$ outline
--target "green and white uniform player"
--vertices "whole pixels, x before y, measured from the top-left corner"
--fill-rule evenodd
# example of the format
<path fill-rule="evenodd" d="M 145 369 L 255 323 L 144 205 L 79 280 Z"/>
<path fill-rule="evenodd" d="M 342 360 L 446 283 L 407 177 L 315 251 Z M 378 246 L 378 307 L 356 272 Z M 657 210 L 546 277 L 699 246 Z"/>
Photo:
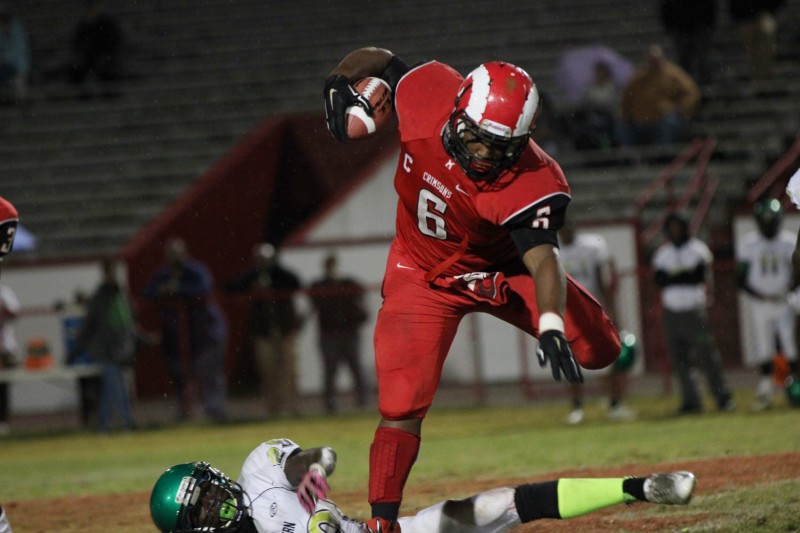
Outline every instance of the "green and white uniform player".
<path fill-rule="evenodd" d="M 302 449 L 290 439 L 276 439 L 261 444 L 253 450 L 244 462 L 238 483 L 206 463 L 199 462 L 176 465 L 164 472 L 155 485 L 151 495 L 150 506 L 152 519 L 161 532 L 182 531 L 226 531 L 272 533 L 291 531 L 297 533 L 373 533 L 366 524 L 345 516 L 328 497 L 327 478 L 335 468 L 336 455 L 331 448 Z M 696 478 L 689 472 L 653 474 L 647 477 L 574 479 L 568 478 L 489 490 L 465 499 L 443 501 L 413 515 L 399 518 L 402 533 L 435 533 L 439 532 L 490 533 L 510 531 L 522 523 L 543 519 L 570 519 L 610 506 L 638 501 L 663 504 L 686 504 L 691 500 Z"/>

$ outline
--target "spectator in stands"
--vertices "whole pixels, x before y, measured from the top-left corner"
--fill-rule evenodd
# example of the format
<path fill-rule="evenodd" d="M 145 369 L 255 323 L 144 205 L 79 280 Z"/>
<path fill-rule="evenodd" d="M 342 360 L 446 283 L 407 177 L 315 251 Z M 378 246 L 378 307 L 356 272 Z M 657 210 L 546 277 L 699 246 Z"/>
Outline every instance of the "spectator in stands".
<path fill-rule="evenodd" d="M 324 275 L 311 285 L 310 296 L 318 318 L 319 347 L 323 357 L 324 369 L 324 402 L 328 413 L 333 414 L 337 411 L 336 388 L 337 371 L 340 364 L 345 364 L 352 374 L 357 406 L 363 408 L 366 404 L 366 389 L 360 359 L 360 329 L 368 316 L 364 307 L 363 298 L 364 289 L 355 279 L 343 276 L 339 273 L 337 256 L 331 252 L 323 260 Z"/>
<path fill-rule="evenodd" d="M 253 268 L 244 272 L 225 285 L 229 293 L 246 294 L 250 305 L 249 330 L 253 354 L 260 381 L 260 393 L 265 400 L 268 416 L 278 416 L 284 414 L 297 415 L 297 398 L 296 375 L 298 333 L 301 323 L 294 301 L 295 292 L 301 287 L 299 279 L 295 274 L 280 264 L 278 250 L 272 244 L 262 243 L 254 246 L 253 253 L 255 264 Z"/>
<path fill-rule="evenodd" d="M 77 25 L 74 31 L 71 44 L 73 57 L 70 72 L 70 80 L 77 85 L 81 85 L 84 89 L 84 96 L 91 96 L 87 85 L 92 77 L 104 85 L 104 95 L 113 95 L 111 83 L 120 78 L 122 74 L 122 57 L 124 37 L 121 27 L 116 18 L 106 11 L 104 0 L 86 0 L 86 13 Z"/>
<path fill-rule="evenodd" d="M 26 96 L 31 60 L 27 33 L 23 22 L 17 17 L 13 16 L 6 2 L 0 2 L 0 101 L 18 101 Z"/>
<path fill-rule="evenodd" d="M 716 22 L 717 10 L 717 0 L 661 0 L 660 11 L 662 25 L 671 38 L 677 52 L 679 65 L 701 86 L 713 82 L 714 70 L 710 62 L 713 45 L 713 33 Z"/>
<path fill-rule="evenodd" d="M 674 144 L 683 140 L 687 134 L 689 121 L 700 99 L 700 92 L 696 84 L 685 71 L 665 58 L 662 48 L 657 45 L 651 45 L 647 51 L 644 64 L 635 73 L 624 90 L 621 99 L 622 143 L 626 146 L 657 144 Z"/>
<path fill-rule="evenodd" d="M 728 0 L 729 11 L 731 18 L 740 31 L 747 54 L 752 77 L 756 85 L 755 89 L 759 90 L 758 83 L 772 77 L 775 52 L 776 30 L 777 26 L 776 15 L 786 0 Z"/>
<path fill-rule="evenodd" d="M 81 324 L 74 348 L 78 352 L 87 351 L 95 362 L 99 363 L 102 367 L 98 421 L 98 430 L 107 433 L 111 428 L 112 410 L 116 410 L 125 428 L 132 431 L 135 427 L 130 388 L 132 381 L 132 374 L 135 361 L 138 330 L 129 301 L 117 278 L 117 265 L 113 259 L 105 259 L 101 265 L 103 279 L 90 298 L 86 314 Z"/>
<path fill-rule="evenodd" d="M 10 287 L 0 284 L 0 369 L 9 369 L 17 366 L 17 354 L 18 346 L 14 332 L 13 323 L 20 311 L 20 303 L 15 293 Z M 0 436 L 8 435 L 10 429 L 8 421 L 10 407 L 9 396 L 9 385 L 5 382 L 0 382 Z"/>
<path fill-rule="evenodd" d="M 537 121 L 537 126 L 532 135 L 535 142 L 549 154 L 556 154 L 559 150 L 567 129 L 564 118 L 550 94 L 546 91 L 541 91 L 539 94 L 541 104 Z"/>
<path fill-rule="evenodd" d="M 601 235 L 586 233 L 577 234 L 575 220 L 571 217 L 567 217 L 564 224 L 558 234 L 561 263 L 567 273 L 587 290 L 602 304 L 607 314 L 614 320 L 615 312 L 615 305 L 613 284 L 614 268 L 606 241 Z M 626 377 L 626 371 L 615 363 L 606 378 L 609 396 L 609 404 L 608 419 L 616 421 L 625 421 L 634 420 L 637 415 L 623 403 L 624 388 Z M 567 423 L 574 425 L 584 421 L 584 383 L 570 383 L 572 410 L 567 418 Z"/>
<path fill-rule="evenodd" d="M 227 336 L 227 323 L 220 308 L 213 299 L 214 281 L 206 265 L 190 257 L 182 239 L 172 239 L 167 243 L 165 252 L 167 263 L 151 279 L 144 293 L 146 298 L 157 303 L 161 313 L 161 344 L 176 393 L 178 405 L 177 417 L 180 422 L 189 418 L 191 401 L 188 394 L 187 382 L 190 378 L 196 380 L 205 412 L 212 421 L 221 422 L 227 418 L 225 407 L 227 392 L 224 364 Z M 189 372 L 184 370 L 184 347 L 188 345 Z"/>
<path fill-rule="evenodd" d="M 598 61 L 594 67 L 594 76 L 592 82 L 587 86 L 575 112 L 572 127 L 574 143 L 577 149 L 587 149 L 606 148 L 619 145 L 619 127 L 618 118 L 620 102 L 620 91 L 613 79 L 610 67 L 605 61 Z"/>
<path fill-rule="evenodd" d="M 697 364 L 703 373 L 720 411 L 732 411 L 735 405 L 724 378 L 719 354 L 715 345 L 707 311 L 713 294 L 712 267 L 713 254 L 704 242 L 690 235 L 688 221 L 681 213 L 671 213 L 665 221 L 665 232 L 668 240 L 656 252 L 652 261 L 656 284 L 662 288 L 663 328 L 673 372 L 678 376 L 682 402 L 676 414 L 680 415 L 697 414 L 703 411 L 702 399 L 697 390 L 692 371 Z"/>

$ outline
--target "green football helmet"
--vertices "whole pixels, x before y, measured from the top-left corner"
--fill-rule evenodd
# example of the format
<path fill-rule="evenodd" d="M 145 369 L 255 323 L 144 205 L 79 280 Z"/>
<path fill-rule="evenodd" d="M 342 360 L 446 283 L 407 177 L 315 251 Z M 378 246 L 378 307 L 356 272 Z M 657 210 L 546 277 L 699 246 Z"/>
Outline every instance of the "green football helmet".
<path fill-rule="evenodd" d="M 800 407 L 800 380 L 795 379 L 791 376 L 786 379 L 785 384 L 785 391 L 790 405 L 794 407 Z"/>
<path fill-rule="evenodd" d="M 771 198 L 766 198 L 756 203 L 753 210 L 759 229 L 763 235 L 771 239 L 777 234 L 781 224 L 783 213 L 783 209 L 779 200 Z"/>
<path fill-rule="evenodd" d="M 157 481 L 151 493 L 150 506 L 152 520 L 162 533 L 236 531 L 249 514 L 242 487 L 206 462 L 194 462 L 174 466 L 165 471 Z"/>
<path fill-rule="evenodd" d="M 621 347 L 621 351 L 617 359 L 615 360 L 614 367 L 618 372 L 624 372 L 630 370 L 635 364 L 637 348 L 637 340 L 635 334 L 625 331 L 620 332 Z"/>

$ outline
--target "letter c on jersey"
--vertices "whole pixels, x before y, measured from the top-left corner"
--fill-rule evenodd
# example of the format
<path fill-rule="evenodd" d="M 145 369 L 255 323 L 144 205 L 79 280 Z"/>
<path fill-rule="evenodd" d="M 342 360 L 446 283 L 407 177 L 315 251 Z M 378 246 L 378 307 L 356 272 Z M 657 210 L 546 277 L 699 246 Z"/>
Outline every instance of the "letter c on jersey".
<path fill-rule="evenodd" d="M 410 164 L 413 164 L 413 158 L 408 154 L 404 154 L 403 168 L 407 173 L 411 173 Z"/>

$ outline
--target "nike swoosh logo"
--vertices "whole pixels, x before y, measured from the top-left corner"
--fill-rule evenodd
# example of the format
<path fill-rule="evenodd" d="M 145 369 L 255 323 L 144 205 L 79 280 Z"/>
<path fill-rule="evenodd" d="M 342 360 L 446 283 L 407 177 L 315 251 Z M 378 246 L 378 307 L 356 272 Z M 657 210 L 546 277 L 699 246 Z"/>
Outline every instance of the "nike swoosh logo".
<path fill-rule="evenodd" d="M 458 183 L 455 187 L 457 191 L 467 196 L 470 196 L 468 192 L 462 188 L 461 187 Z"/>
<path fill-rule="evenodd" d="M 396 265 L 397 267 L 397 268 L 413 270 L 417 270 L 415 268 L 407 266 L 404 265 L 399 262 L 398 261 Z"/>
<path fill-rule="evenodd" d="M 329 97 L 331 105 L 332 109 L 333 107 L 333 100 L 334 96 L 337 91 L 336 89 L 331 89 L 329 93 Z"/>

